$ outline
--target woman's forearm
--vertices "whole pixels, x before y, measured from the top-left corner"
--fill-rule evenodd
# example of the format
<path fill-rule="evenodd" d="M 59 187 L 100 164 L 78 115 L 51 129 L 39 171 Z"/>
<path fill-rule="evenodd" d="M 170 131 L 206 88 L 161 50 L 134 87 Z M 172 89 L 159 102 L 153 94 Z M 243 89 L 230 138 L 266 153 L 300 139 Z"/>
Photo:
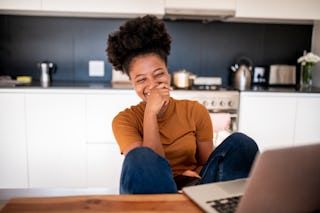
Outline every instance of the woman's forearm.
<path fill-rule="evenodd" d="M 156 114 L 152 112 L 145 111 L 144 115 L 143 130 L 143 143 L 142 145 L 150 148 L 154 151 L 161 156 L 165 156 L 161 141 L 160 142 L 160 137 L 158 124 L 157 119 L 157 114 Z"/>

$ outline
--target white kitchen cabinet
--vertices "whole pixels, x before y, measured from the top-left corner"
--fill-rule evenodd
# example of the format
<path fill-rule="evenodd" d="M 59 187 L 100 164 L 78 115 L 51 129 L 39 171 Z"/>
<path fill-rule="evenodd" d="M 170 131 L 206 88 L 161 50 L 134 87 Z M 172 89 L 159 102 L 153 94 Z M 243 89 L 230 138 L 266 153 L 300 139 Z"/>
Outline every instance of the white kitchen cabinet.
<path fill-rule="evenodd" d="M 163 0 L 151 0 L 153 1 L 145 0 L 120 0 L 116 1 L 110 0 L 42 0 L 42 6 L 43 11 L 48 11 L 70 13 L 83 13 L 83 15 L 88 14 L 104 16 L 117 17 L 130 17 L 140 15 L 148 14 L 152 14 L 157 15 L 162 17 L 164 13 Z"/>
<path fill-rule="evenodd" d="M 87 94 L 86 99 L 86 129 L 88 153 L 88 187 L 105 187 L 113 193 L 119 193 L 120 174 L 124 157 L 120 152 L 118 145 L 113 135 L 112 126 L 112 120 L 119 112 L 133 105 L 137 104 L 142 100 L 135 94 L 134 90 L 119 90 L 116 92 L 110 92 Z"/>
<path fill-rule="evenodd" d="M 86 174 L 87 170 L 86 159 L 85 124 L 85 96 L 81 94 L 55 93 L 48 93 L 42 92 L 40 93 L 34 93 L 26 94 L 26 107 L 27 133 L 29 172 L 30 183 L 29 187 L 33 188 L 44 187 L 86 187 Z"/>
<path fill-rule="evenodd" d="M 295 123 L 296 97 L 286 93 L 267 93 L 245 92 L 240 92 L 240 99 L 239 122 L 239 131 L 244 133 L 253 138 L 257 143 L 261 151 L 268 149 L 289 146 L 293 146 Z"/>
<path fill-rule="evenodd" d="M 320 115 L 319 111 L 320 107 L 320 94 L 290 93 L 255 92 L 240 92 L 240 99 L 239 124 L 239 131 L 243 132 L 255 139 L 258 144 L 261 151 L 274 148 L 289 146 L 303 145 L 315 143 L 320 143 L 320 138 L 319 125 Z"/>
<path fill-rule="evenodd" d="M 295 131 L 295 136 L 294 145 L 300 145 L 314 143 L 320 143 L 320 130 L 319 126 L 320 116 L 320 94 L 311 94 L 309 95 L 299 96 L 297 100 L 296 124 Z"/>
<path fill-rule="evenodd" d="M 8 14 L 45 15 L 71 16 L 96 17 L 134 17 L 139 15 L 152 14 L 161 17 L 164 15 L 164 0 L 120 0 L 116 1 L 108 0 L 0 0 L 0 13 Z"/>
<path fill-rule="evenodd" d="M 137 104 L 141 101 L 139 97 L 135 94 L 134 90 L 129 90 L 123 91 L 119 90 L 115 93 L 88 94 L 86 98 L 86 121 L 87 139 L 88 143 L 114 143 L 115 141 L 112 130 L 112 121 L 115 116 L 121 111 L 131 106 Z"/>
<path fill-rule="evenodd" d="M 88 158 L 88 187 L 100 187 L 107 188 L 111 192 L 115 194 L 119 193 L 119 187 L 122 164 L 124 157 L 125 156 L 121 155 L 117 144 L 115 143 L 106 144 L 88 144 L 87 148 Z"/>
<path fill-rule="evenodd" d="M 0 10 L 39 10 L 37 11 L 41 10 L 41 8 L 42 0 L 1 0 L 0 3 Z"/>
<path fill-rule="evenodd" d="M 134 17 L 139 15 L 152 14 L 161 17 L 164 15 L 164 0 L 154 0 L 150 1 L 146 0 L 120 0 L 116 1 L 108 0 L 0 0 L 0 13 L 9 14 L 21 14 L 46 15 L 77 16 L 90 17 L 92 16 L 97 17 Z"/>
<path fill-rule="evenodd" d="M 258 0 L 237 0 L 236 13 L 236 18 L 262 19 L 271 20 L 271 19 L 278 20 L 320 20 L 320 1 L 318 0 Z"/>
<path fill-rule="evenodd" d="M 6 93 L 1 93 L 0 96 L 0 188 L 24 188 L 28 186 L 27 158 L 26 139 L 26 123 L 24 111 L 24 94 Z"/>
<path fill-rule="evenodd" d="M 229 21 L 266 21 L 279 22 L 288 21 L 294 23 L 300 23 L 300 21 L 308 21 L 309 24 L 313 20 L 320 20 L 320 1 L 316 0 L 283 0 L 279 1 L 273 0 L 191 0 L 151 0 L 120 0 L 116 1 L 108 0 L 0 0 L 0 14 L 7 14 L 44 15 L 67 16 L 92 17 L 120 17 L 124 18 L 135 17 L 140 15 L 151 14 L 161 17 L 166 16 L 185 16 L 190 18 L 201 17 L 207 17 L 211 16 L 219 18 L 236 16 Z"/>

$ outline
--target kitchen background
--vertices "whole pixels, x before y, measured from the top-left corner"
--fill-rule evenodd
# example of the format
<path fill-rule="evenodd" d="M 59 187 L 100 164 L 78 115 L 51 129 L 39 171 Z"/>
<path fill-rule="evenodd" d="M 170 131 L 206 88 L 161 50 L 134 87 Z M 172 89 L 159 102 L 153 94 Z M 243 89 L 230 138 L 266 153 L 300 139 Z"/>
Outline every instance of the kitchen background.
<path fill-rule="evenodd" d="M 35 80 L 39 80 L 40 74 L 36 64 L 47 59 L 54 62 L 58 65 L 58 71 L 53 76 L 53 81 L 70 81 L 103 82 L 111 80 L 111 65 L 107 62 L 105 51 L 108 34 L 116 30 L 127 19 L 94 18 L 48 17 L 40 16 L 28 16 L 0 15 L 0 75 L 9 75 L 13 77 L 20 75 L 30 75 Z M 304 50 L 310 51 L 311 47 L 313 25 L 309 24 L 291 24 L 237 23 L 215 21 L 207 23 L 195 20 L 178 20 L 174 21 L 165 19 L 167 27 L 172 37 L 172 48 L 168 63 L 169 71 L 172 72 L 181 69 L 186 69 L 200 76 L 213 76 L 222 78 L 223 85 L 227 84 L 231 65 L 235 63 L 238 57 L 244 55 L 249 57 L 253 60 L 254 66 L 266 66 L 272 64 L 286 64 L 298 66 L 296 59 L 302 55 Z M 88 60 L 105 60 L 105 77 L 89 77 L 88 70 Z"/>
<path fill-rule="evenodd" d="M 35 82 L 30 86 L 2 86 L 0 92 L 0 151 L 0 199 L 5 203 L 13 197 L 46 196 L 53 192 L 57 195 L 86 193 L 117 194 L 123 158 L 113 136 L 111 125 L 112 120 L 119 110 L 137 103 L 139 99 L 133 90 L 111 88 L 107 82 L 111 80 L 111 66 L 107 61 L 105 51 L 108 34 L 114 31 L 130 17 L 149 13 L 164 17 L 173 40 L 171 54 L 169 58 L 169 71 L 173 72 L 184 68 L 202 76 L 220 76 L 226 86 L 230 67 L 234 64 L 238 56 L 245 55 L 251 58 L 256 66 L 275 64 L 288 64 L 297 66 L 299 72 L 297 60 L 305 50 L 320 55 L 320 0 L 223 0 L 151 0 L 102 0 L 0 0 L 0 75 L 9 75 L 13 77 L 20 75 L 31 75 Z M 316 143 L 320 141 L 319 123 L 320 117 L 320 63 L 314 66 L 313 84 L 319 88 L 300 89 L 284 88 L 266 88 L 238 91 L 192 91 L 176 90 L 171 93 L 179 98 L 197 99 L 210 109 L 230 103 L 230 94 L 237 93 L 238 105 L 227 104 L 237 109 L 228 110 L 238 121 L 238 131 L 245 133 L 257 141 L 261 150 Z M 48 59 L 58 64 L 58 71 L 53 77 L 53 81 L 60 82 L 47 89 L 42 88 L 38 82 L 40 74 L 36 64 Z M 105 77 L 88 77 L 88 60 L 101 60 L 105 62 Z M 217 21 L 204 23 L 198 19 L 212 20 L 217 18 L 226 22 Z M 191 19 L 174 21 L 167 19 L 175 17 Z M 219 92 L 224 96 L 222 101 L 216 99 Z M 98 190 L 102 186 L 103 192 Z M 91 82 L 104 82 L 97 84 Z M 229 93 L 227 98 L 223 95 Z"/>

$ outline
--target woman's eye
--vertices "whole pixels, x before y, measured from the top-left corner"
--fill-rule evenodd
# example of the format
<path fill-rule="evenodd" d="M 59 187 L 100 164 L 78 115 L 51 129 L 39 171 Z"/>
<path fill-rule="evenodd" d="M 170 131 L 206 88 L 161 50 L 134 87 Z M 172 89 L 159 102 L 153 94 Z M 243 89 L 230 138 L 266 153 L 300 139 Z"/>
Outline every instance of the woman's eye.
<path fill-rule="evenodd" d="M 142 79 L 139 79 L 135 82 L 138 83 L 143 83 L 145 80 L 145 78 L 140 78 Z"/>
<path fill-rule="evenodd" d="M 158 73 L 154 76 L 156 77 L 160 77 L 165 73 L 163 72 L 159 73 Z"/>

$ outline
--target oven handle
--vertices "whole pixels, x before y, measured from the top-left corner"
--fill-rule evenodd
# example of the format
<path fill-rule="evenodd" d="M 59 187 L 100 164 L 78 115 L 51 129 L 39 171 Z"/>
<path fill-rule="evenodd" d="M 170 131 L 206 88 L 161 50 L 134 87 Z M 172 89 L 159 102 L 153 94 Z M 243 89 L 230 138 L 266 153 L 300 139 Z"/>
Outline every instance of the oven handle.
<path fill-rule="evenodd" d="M 233 109 L 235 110 L 231 109 L 226 110 L 220 109 L 215 109 L 217 110 L 212 109 L 208 109 L 208 110 L 210 114 L 215 113 L 228 113 L 232 115 L 237 115 L 237 110 Z"/>

